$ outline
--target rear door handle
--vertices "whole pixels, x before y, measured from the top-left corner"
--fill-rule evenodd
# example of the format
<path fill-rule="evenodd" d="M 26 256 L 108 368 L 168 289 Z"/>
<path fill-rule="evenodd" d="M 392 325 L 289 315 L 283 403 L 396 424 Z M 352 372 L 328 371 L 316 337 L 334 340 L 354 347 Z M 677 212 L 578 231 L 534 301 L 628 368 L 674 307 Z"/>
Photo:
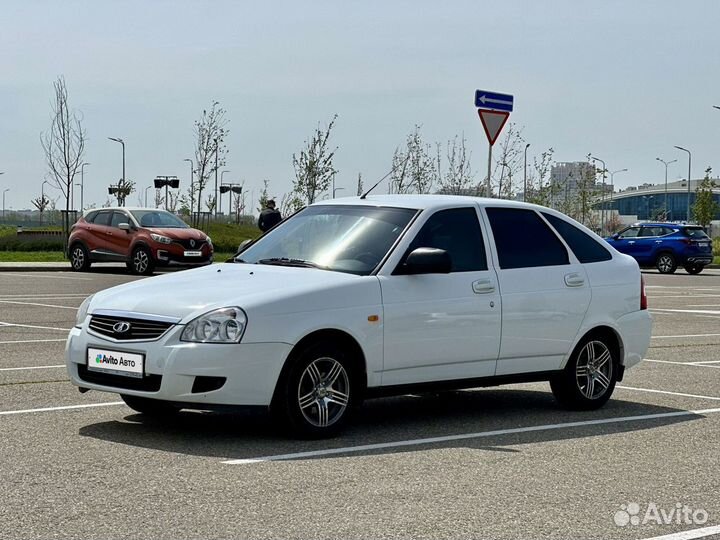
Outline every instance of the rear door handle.
<path fill-rule="evenodd" d="M 564 276 L 565 284 L 569 287 L 579 287 L 584 285 L 585 281 L 583 277 L 578 273 L 571 273 Z"/>
<path fill-rule="evenodd" d="M 475 294 L 486 294 L 491 293 L 495 291 L 495 285 L 491 280 L 487 279 L 480 279 L 482 280 L 477 280 L 472 283 L 472 289 Z"/>

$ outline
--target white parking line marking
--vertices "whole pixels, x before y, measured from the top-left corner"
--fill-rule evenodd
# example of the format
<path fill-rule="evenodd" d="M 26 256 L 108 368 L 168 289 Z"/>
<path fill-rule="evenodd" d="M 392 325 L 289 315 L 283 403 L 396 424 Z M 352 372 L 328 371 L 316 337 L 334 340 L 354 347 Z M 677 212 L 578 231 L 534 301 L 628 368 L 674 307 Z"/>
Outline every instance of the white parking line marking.
<path fill-rule="evenodd" d="M 77 307 L 67 306 L 63 306 L 50 304 L 38 303 L 27 302 L 4 300 L 0 300 L 0 303 L 34 306 L 46 307 L 64 309 L 70 309 L 76 311 L 79 309 Z"/>
<path fill-rule="evenodd" d="M 642 540 L 691 540 L 706 537 L 715 534 L 720 534 L 720 526 L 713 526 L 686 531 L 648 538 Z"/>
<path fill-rule="evenodd" d="M 65 328 L 42 326 L 32 325 L 13 323 L 9 323 L 0 321 L 0 327 L 18 327 L 38 329 L 53 330 L 68 332 L 72 329 L 70 328 Z"/>
<path fill-rule="evenodd" d="M 642 388 L 625 386 L 623 385 L 617 385 L 616 388 L 620 389 L 653 393 L 672 395 L 683 397 L 688 397 L 711 400 L 720 401 L 720 397 L 690 394 L 677 392 L 659 390 Z"/>
<path fill-rule="evenodd" d="M 688 366 L 697 367 L 704 367 L 711 368 L 720 369 L 720 366 L 706 365 L 702 363 L 696 362 L 681 362 L 661 360 L 645 359 L 643 361 L 649 362 L 671 364 Z"/>
<path fill-rule="evenodd" d="M 677 335 L 655 336 L 651 336 L 651 339 L 666 339 L 683 338 L 706 337 L 715 337 L 720 336 L 720 334 L 716 333 L 710 333 L 708 334 L 693 334 Z"/>
<path fill-rule="evenodd" d="M 704 364 L 709 364 L 720 363 L 720 360 L 716 360 L 712 361 L 697 361 L 692 363 L 695 364 L 699 364 L 697 365 Z"/>
<path fill-rule="evenodd" d="M 122 405 L 125 403 L 121 401 L 119 402 L 97 403 L 91 404 L 75 405 L 54 407 L 20 410 L 0 411 L 0 415 L 9 415 L 31 413 L 78 409 L 100 407 Z"/>
<path fill-rule="evenodd" d="M 720 297 L 720 295 L 707 294 L 703 295 L 648 295 L 648 298 L 652 299 L 652 298 L 656 299 L 665 298 L 705 298 Z"/>
<path fill-rule="evenodd" d="M 64 338 L 62 339 L 44 339 L 22 340 L 14 340 L 0 341 L 0 345 L 5 344 L 15 344 L 32 343 L 55 342 L 64 342 L 67 340 Z"/>
<path fill-rule="evenodd" d="M 515 428 L 463 434 L 379 443 L 328 449 L 258 457 L 226 460 L 221 463 L 231 465 L 252 464 L 270 461 L 278 461 L 331 455 L 355 453 L 368 451 L 424 445 L 521 433 L 563 429 L 587 426 L 629 422 L 664 418 L 710 414 L 720 412 L 720 408 L 678 411 L 673 412 L 591 420 Z"/>
<path fill-rule="evenodd" d="M 6 368 L 0 368 L 0 371 L 12 371 L 31 370 L 42 369 L 59 368 L 63 368 L 66 366 L 63 364 L 59 365 L 39 366 L 20 367 Z"/>
<path fill-rule="evenodd" d="M 720 305 L 716 304 L 703 304 L 699 305 L 688 305 L 685 307 L 695 307 L 693 308 L 702 307 L 711 307 L 720 308 Z"/>
<path fill-rule="evenodd" d="M 63 276 L 40 274 L 34 272 L 31 274 L 33 278 L 43 278 L 56 279 L 79 280 L 84 280 L 89 281 L 93 278 Z M 0 276 L 16 276 L 28 278 L 30 274 L 15 273 L 5 272 L 1 272 Z"/>
<path fill-rule="evenodd" d="M 85 298 L 91 294 L 75 293 L 44 293 L 42 294 L 0 294 L 0 298 L 6 298 L 10 299 L 19 298 L 31 298 L 33 299 L 38 298 L 42 299 L 47 298 Z"/>

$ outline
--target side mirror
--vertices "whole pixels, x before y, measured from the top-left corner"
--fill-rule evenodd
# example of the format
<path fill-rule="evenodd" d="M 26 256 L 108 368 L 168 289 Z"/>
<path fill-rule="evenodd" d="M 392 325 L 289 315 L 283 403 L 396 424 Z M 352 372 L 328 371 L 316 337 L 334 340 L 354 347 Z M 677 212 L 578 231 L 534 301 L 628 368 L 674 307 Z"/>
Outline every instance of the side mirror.
<path fill-rule="evenodd" d="M 118 224 L 118 228 L 129 232 L 132 228 L 130 224 L 126 222 L 124 222 Z"/>
<path fill-rule="evenodd" d="M 403 266 L 403 273 L 411 275 L 426 274 L 442 274 L 450 273 L 452 266 L 451 258 L 448 252 L 444 250 L 435 248 L 420 247 L 412 251 L 407 257 Z"/>
<path fill-rule="evenodd" d="M 240 252 L 252 243 L 255 241 L 251 239 L 247 239 L 242 242 L 239 245 L 237 252 Z"/>
<path fill-rule="evenodd" d="M 614 240 L 616 240 L 620 239 L 620 235 L 618 233 L 614 233 L 616 234 L 613 234 L 611 238 Z"/>

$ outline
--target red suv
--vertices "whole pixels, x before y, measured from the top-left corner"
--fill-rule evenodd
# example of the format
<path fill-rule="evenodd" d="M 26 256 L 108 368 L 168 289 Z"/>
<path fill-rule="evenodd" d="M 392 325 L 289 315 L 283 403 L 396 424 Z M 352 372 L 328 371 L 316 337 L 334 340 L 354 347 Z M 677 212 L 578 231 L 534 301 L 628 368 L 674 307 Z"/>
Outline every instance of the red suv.
<path fill-rule="evenodd" d="M 151 274 L 156 266 L 166 266 L 171 264 L 190 265 L 201 265 L 211 263 L 213 258 L 213 246 L 210 238 L 201 231 L 191 228 L 178 217 L 164 210 L 144 208 L 104 208 L 88 212 L 75 223 L 69 238 L 69 252 L 72 268 L 76 271 L 87 271 L 93 262 L 125 262 L 132 272 L 138 274 Z"/>

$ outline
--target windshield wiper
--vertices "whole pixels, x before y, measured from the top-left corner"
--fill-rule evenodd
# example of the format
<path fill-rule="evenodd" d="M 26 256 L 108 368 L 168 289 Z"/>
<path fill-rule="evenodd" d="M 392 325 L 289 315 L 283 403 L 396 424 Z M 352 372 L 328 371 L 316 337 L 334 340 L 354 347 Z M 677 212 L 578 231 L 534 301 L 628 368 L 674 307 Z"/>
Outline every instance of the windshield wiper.
<path fill-rule="evenodd" d="M 324 269 L 325 267 L 318 265 L 315 263 L 301 259 L 290 258 L 282 257 L 276 257 L 272 258 L 261 259 L 257 261 L 257 264 L 277 265 L 284 266 L 303 267 Z"/>

